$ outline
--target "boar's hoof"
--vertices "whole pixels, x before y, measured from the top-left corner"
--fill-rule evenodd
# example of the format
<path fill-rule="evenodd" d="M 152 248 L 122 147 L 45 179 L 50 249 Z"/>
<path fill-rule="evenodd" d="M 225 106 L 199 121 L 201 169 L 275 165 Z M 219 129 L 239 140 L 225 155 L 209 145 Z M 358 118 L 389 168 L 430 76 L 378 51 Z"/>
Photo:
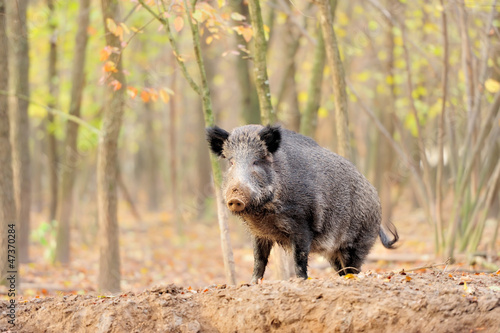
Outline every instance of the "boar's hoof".
<path fill-rule="evenodd" d="M 230 211 L 235 212 L 240 212 L 244 210 L 245 208 L 245 203 L 239 199 L 235 198 L 233 198 L 227 202 L 227 205 Z"/>

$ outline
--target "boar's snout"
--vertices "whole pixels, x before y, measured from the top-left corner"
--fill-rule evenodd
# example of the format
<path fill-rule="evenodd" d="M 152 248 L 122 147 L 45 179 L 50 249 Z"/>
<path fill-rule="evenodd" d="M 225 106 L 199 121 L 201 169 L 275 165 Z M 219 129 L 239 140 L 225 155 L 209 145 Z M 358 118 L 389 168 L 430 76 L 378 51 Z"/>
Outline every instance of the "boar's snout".
<path fill-rule="evenodd" d="M 245 207 L 245 203 L 239 199 L 237 198 L 232 198 L 234 199 L 230 199 L 227 203 L 227 205 L 230 211 L 235 212 L 239 212 L 243 211 Z"/>
<path fill-rule="evenodd" d="M 240 186 L 235 186 L 227 191 L 226 198 L 226 204 L 228 208 L 231 212 L 237 213 L 243 211 L 248 204 L 249 199 L 249 195 L 248 195 L 246 190 Z"/>

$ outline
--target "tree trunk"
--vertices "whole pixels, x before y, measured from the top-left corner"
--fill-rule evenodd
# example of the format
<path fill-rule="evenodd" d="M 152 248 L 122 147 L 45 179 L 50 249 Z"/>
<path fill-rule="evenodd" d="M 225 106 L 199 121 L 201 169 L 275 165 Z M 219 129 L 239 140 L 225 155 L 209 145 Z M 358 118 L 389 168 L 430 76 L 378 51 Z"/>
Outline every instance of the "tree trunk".
<path fill-rule="evenodd" d="M 288 129 L 298 132 L 300 129 L 300 125 L 301 117 L 298 105 L 298 100 L 297 89 L 295 81 L 296 68 L 295 63 L 295 57 L 300 45 L 300 36 L 295 32 L 296 28 L 290 17 L 288 17 L 285 25 L 286 31 L 286 35 L 283 39 L 284 44 L 284 72 L 278 94 L 278 100 L 276 106 L 276 110 L 280 115 L 280 119 L 283 119 Z M 284 103 L 286 107 L 282 107 Z"/>
<path fill-rule="evenodd" d="M 56 240 L 56 247 L 55 260 L 64 264 L 69 263 L 70 257 L 70 223 L 73 205 L 73 190 L 76 174 L 76 170 L 80 160 L 77 148 L 78 124 L 72 121 L 67 121 L 66 134 L 64 145 L 63 163 L 61 165 L 60 197 L 57 216 L 58 226 Z M 82 96 L 85 83 L 85 75 L 84 70 L 88 37 L 87 28 L 89 24 L 90 0 L 80 0 L 80 6 L 78 20 L 78 29 L 76 38 L 72 76 L 71 98 L 69 114 L 80 118 L 80 112 Z"/>
<path fill-rule="evenodd" d="M 316 133 L 318 111 L 321 101 L 321 92 L 323 80 L 323 75 L 326 55 L 323 35 L 322 33 L 321 26 L 317 26 L 317 45 L 315 46 L 313 64 L 310 83 L 309 84 L 307 103 L 301 121 L 301 127 L 300 131 L 304 135 L 314 138 Z"/>
<path fill-rule="evenodd" d="M 105 30 L 106 42 L 108 46 L 115 48 L 119 51 L 111 55 L 109 59 L 116 65 L 116 71 L 111 71 L 106 81 L 106 85 L 103 123 L 100 134 L 97 161 L 97 192 L 100 244 L 99 289 L 105 291 L 116 292 L 120 291 L 120 281 L 121 275 L 120 270 L 119 231 L 117 216 L 117 188 L 118 138 L 122 122 L 124 106 L 124 92 L 126 88 L 125 78 L 122 69 L 121 43 L 118 37 L 109 31 L 107 22 L 109 18 L 116 22 L 119 13 L 118 0 L 101 0 Z M 123 85 L 115 92 L 110 84 L 115 80 Z"/>
<path fill-rule="evenodd" d="M 10 135 L 10 130 L 8 108 L 8 96 L 4 94 L 0 94 L 0 164 L 2 167 L 0 169 L 0 235 L 2 235 L 0 241 L 0 286 L 6 282 L 5 278 L 8 271 L 17 271 L 17 260 L 13 266 L 9 266 L 8 258 L 9 250 L 13 247 L 9 247 L 8 236 L 9 225 L 16 225 L 16 214 L 13 182 L 12 159 L 12 153 L 9 135 Z M 6 19 L 5 0 L 0 0 L 0 91 L 8 91 L 8 44 L 6 32 Z M 16 281 L 19 281 L 17 274 Z M 15 243 L 10 245 L 16 245 Z"/>
<path fill-rule="evenodd" d="M 376 167 L 377 171 L 375 177 L 377 180 L 380 195 L 382 210 L 382 221 L 383 225 L 389 225 L 392 215 L 392 207 L 393 205 L 391 193 L 392 183 L 392 174 L 394 162 L 394 153 L 392 148 L 387 140 L 381 139 L 381 135 L 377 132 L 378 140 L 377 147 L 373 147 L 378 150 Z M 391 136 L 393 136 L 395 128 L 393 121 L 395 114 L 395 108 L 394 104 L 396 99 L 395 86 L 392 80 L 389 85 L 390 93 L 389 100 L 381 101 L 379 108 L 380 112 L 385 114 L 380 117 L 383 124 Z M 387 73 L 393 78 L 394 76 L 394 42 L 393 25 L 390 21 L 386 32 L 387 50 L 388 57 L 384 65 Z M 392 14 L 393 2 L 395 0 L 390 0 L 388 4 L 388 9 Z"/>
<path fill-rule="evenodd" d="M 251 78 L 250 71 L 249 61 L 241 56 L 236 57 L 236 71 L 240 93 L 241 94 L 240 101 L 242 118 L 245 124 L 260 124 L 260 113 L 258 107 L 258 98 L 255 86 Z M 238 12 L 247 17 L 248 17 L 248 7 L 244 5 L 243 1 L 239 0 L 230 0 L 230 6 L 234 12 Z M 247 44 L 245 40 L 242 36 L 235 34 L 236 45 L 245 45 Z"/>
<path fill-rule="evenodd" d="M 236 284 L 236 277 L 234 264 L 234 260 L 229 232 L 227 210 L 223 202 L 223 198 L 220 189 L 222 180 L 221 169 L 215 156 L 211 153 L 210 157 L 215 188 L 215 193 L 217 204 L 218 219 L 221 237 L 221 244 L 224 260 L 225 274 L 229 284 Z M 201 54 L 200 37 L 197 25 L 190 20 L 189 20 L 191 28 L 195 52 L 202 83 L 201 88 L 204 114 L 206 126 L 214 126 L 215 124 L 209 87 L 204 64 Z M 185 5 L 188 2 L 184 1 Z"/>
<path fill-rule="evenodd" d="M 350 159 L 351 155 L 350 146 L 350 140 L 348 116 L 347 100 L 345 76 L 335 33 L 333 27 L 333 16 L 332 7 L 329 0 L 318 0 L 320 11 L 320 22 L 322 29 L 325 45 L 328 64 L 332 71 L 333 91 L 335 98 L 335 118 L 337 137 L 337 153 L 345 158 Z"/>
<path fill-rule="evenodd" d="M 169 105 L 170 106 L 169 119 L 169 154 L 170 176 L 170 196 L 173 215 L 174 222 L 176 229 L 177 235 L 183 237 L 184 232 L 183 229 L 183 224 L 181 220 L 181 215 L 179 212 L 179 201 L 178 178 L 178 172 L 177 163 L 178 157 L 177 153 L 176 132 L 177 112 L 176 95 L 171 97 Z M 171 86 L 174 91 L 176 90 L 176 75 L 174 70 Z M 172 56 L 172 62 L 176 61 Z"/>
<path fill-rule="evenodd" d="M 13 49 L 10 53 L 11 67 L 10 78 L 15 97 L 11 99 L 12 132 L 11 133 L 14 185 L 17 214 L 17 219 L 19 226 L 17 231 L 18 243 L 18 255 L 21 263 L 25 263 L 29 261 L 30 210 L 31 198 L 30 161 L 29 136 L 30 131 L 28 114 L 29 98 L 29 81 L 28 77 L 30 61 L 29 60 L 29 48 L 26 22 L 27 4 L 28 0 L 19 0 L 15 1 L 7 1 L 7 20 L 10 33 L 13 39 Z"/>
<path fill-rule="evenodd" d="M 272 107 L 269 82 L 267 75 L 266 55 L 267 53 L 267 44 L 265 40 L 261 13 L 259 1 L 250 1 L 249 6 L 254 34 L 254 46 L 252 51 L 252 55 L 254 60 L 254 70 L 262 122 L 264 125 L 272 123 L 276 121 L 276 114 Z M 277 278 L 286 279 L 290 278 L 290 272 L 288 263 L 291 257 L 280 247 L 278 246 L 273 249 Z"/>
<path fill-rule="evenodd" d="M 267 43 L 265 39 L 264 29 L 260 7 L 260 1 L 249 1 L 248 3 L 252 25 L 253 33 L 253 49 L 254 71 L 254 77 L 258 95 L 261 114 L 261 119 L 263 124 L 273 124 L 276 120 L 276 112 L 273 110 L 270 97 L 271 96 L 270 92 L 269 81 L 267 73 L 266 57 Z"/>
<path fill-rule="evenodd" d="M 146 172 L 147 191 L 148 201 L 148 209 L 154 211 L 158 210 L 159 202 L 159 188 L 158 186 L 159 182 L 158 169 L 159 165 L 158 163 L 156 135 L 154 126 L 155 110 L 151 107 L 152 103 L 143 103 L 144 108 L 143 111 L 145 113 L 143 118 L 144 120 L 146 143 L 143 147 L 145 151 L 145 156 L 146 164 L 141 170 Z M 146 78 L 144 85 L 148 88 L 149 82 Z"/>
<path fill-rule="evenodd" d="M 179 57 L 176 57 L 179 66 L 185 78 L 196 93 L 202 98 L 203 112 L 206 126 L 214 126 L 215 124 L 210 93 L 204 64 L 201 52 L 199 29 L 197 23 L 192 20 L 188 19 L 191 29 L 195 55 L 201 80 L 201 87 L 196 83 L 187 71 L 185 64 Z M 210 158 L 213 178 L 215 185 L 215 190 L 217 205 L 219 226 L 220 230 L 222 251 L 224 259 L 224 265 L 227 282 L 231 284 L 236 284 L 234 261 L 227 220 L 227 211 L 222 201 L 222 197 L 219 190 L 222 178 L 220 166 L 215 156 L 211 153 Z M 155 11 L 145 3 L 145 0 L 138 0 L 141 5 L 155 17 L 165 28 L 166 32 L 174 53 L 179 54 L 177 46 L 169 26 L 168 18 L 164 18 L 155 13 Z M 186 0 L 184 3 L 188 16 L 191 17 L 191 11 Z"/>
<path fill-rule="evenodd" d="M 58 202 L 58 165 L 57 142 L 54 133 L 55 128 L 54 115 L 50 111 L 47 115 L 46 127 L 47 143 L 47 150 L 49 178 L 49 221 L 53 221 L 56 217 L 56 214 Z M 50 47 L 49 55 L 48 72 L 49 102 L 46 104 L 51 108 L 56 108 L 58 96 L 57 57 L 57 27 L 54 10 L 54 0 L 47 0 L 48 7 L 49 11 L 48 18 L 50 33 L 49 41 Z"/>

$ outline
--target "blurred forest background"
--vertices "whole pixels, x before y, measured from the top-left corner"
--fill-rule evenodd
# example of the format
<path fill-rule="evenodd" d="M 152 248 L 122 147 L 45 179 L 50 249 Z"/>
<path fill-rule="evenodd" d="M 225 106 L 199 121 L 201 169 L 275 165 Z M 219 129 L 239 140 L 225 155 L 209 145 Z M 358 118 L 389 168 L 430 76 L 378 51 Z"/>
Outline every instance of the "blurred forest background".
<path fill-rule="evenodd" d="M 499 254 L 500 170 L 500 4 L 495 0 L 362 0 L 343 1 L 267 0 L 263 1 L 103 0 L 0 0 L 0 166 L 1 268 L 5 275 L 8 224 L 16 224 L 16 258 L 25 294 L 143 288 L 157 282 L 172 282 L 187 285 L 248 281 L 253 263 L 250 240 L 239 220 L 229 218 L 229 233 L 224 209 L 217 208 L 212 179 L 220 183 L 220 163 L 208 154 L 204 128 L 214 123 L 226 129 L 250 123 L 277 123 L 315 138 L 319 144 L 350 158 L 377 188 L 382 200 L 384 221 L 393 221 L 403 236 L 402 247 L 390 256 L 377 244 L 374 269 L 402 254 L 428 255 L 427 260 L 455 258 L 460 262 L 478 264 L 477 269 L 495 269 Z M 311 263 L 311 275 L 334 274 L 319 257 Z M 399 260 L 415 261 L 404 255 Z"/>

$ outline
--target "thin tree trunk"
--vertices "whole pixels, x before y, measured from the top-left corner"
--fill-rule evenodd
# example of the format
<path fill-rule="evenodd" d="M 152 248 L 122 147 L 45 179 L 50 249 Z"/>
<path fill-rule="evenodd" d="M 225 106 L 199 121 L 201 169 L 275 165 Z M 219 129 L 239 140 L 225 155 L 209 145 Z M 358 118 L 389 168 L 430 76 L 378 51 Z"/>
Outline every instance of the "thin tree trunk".
<path fill-rule="evenodd" d="M 300 132 L 304 135 L 314 138 L 317 126 L 317 121 L 318 111 L 321 101 L 321 94 L 326 54 L 324 40 L 320 24 L 317 28 L 317 44 L 315 47 L 314 54 L 311 77 L 308 90 L 308 100 L 302 117 L 300 126 L 301 126 Z"/>
<path fill-rule="evenodd" d="M 5 284 L 7 271 L 17 271 L 17 261 L 14 262 L 13 266 L 10 266 L 8 260 L 8 254 L 14 254 L 9 251 L 13 247 L 9 247 L 8 238 L 9 225 L 16 225 L 16 207 L 14 195 L 12 160 L 12 151 L 10 141 L 10 129 L 8 109 L 8 96 L 4 94 L 0 94 L 0 164 L 2 167 L 0 169 L 0 235 L 2 235 L 0 239 L 0 285 Z M 8 91 L 8 66 L 9 62 L 8 53 L 8 44 L 6 30 L 6 11 L 5 0 L 0 0 L 0 91 Z M 17 274 L 16 281 L 19 280 Z M 9 244 L 14 246 L 17 244 Z"/>
<path fill-rule="evenodd" d="M 121 44 L 119 38 L 110 32 L 108 28 L 107 20 L 112 18 L 116 23 L 119 12 L 118 0 L 101 0 L 106 39 L 107 45 L 117 49 L 119 53 L 113 53 L 109 59 L 116 65 L 116 72 L 110 72 L 107 81 L 105 108 L 99 143 L 97 161 L 97 191 L 100 244 L 99 288 L 105 291 L 116 292 L 120 290 L 120 274 L 119 229 L 117 215 L 117 190 L 118 138 L 122 122 L 124 107 L 124 92 L 126 88 L 125 78 L 122 69 L 122 63 Z M 123 86 L 115 92 L 109 84 L 115 80 Z"/>
<path fill-rule="evenodd" d="M 182 237 L 184 235 L 183 226 L 181 219 L 181 215 L 179 211 L 179 201 L 178 178 L 178 174 L 177 161 L 178 159 L 176 138 L 177 138 L 176 130 L 177 114 L 177 104 L 176 102 L 177 96 L 175 95 L 171 97 L 169 105 L 170 107 L 169 118 L 169 154 L 170 176 L 170 196 L 175 225 L 177 234 Z M 176 91 L 176 71 L 173 72 L 171 86 L 174 91 Z M 172 62 L 176 61 L 172 56 Z"/>
<path fill-rule="evenodd" d="M 219 225 L 221 236 L 221 242 L 226 278 L 231 284 L 236 284 L 236 278 L 233 255 L 229 232 L 227 212 L 220 189 L 222 178 L 221 169 L 215 156 L 212 153 L 210 156 L 215 186 L 215 190 Z M 214 126 L 215 124 L 209 87 L 204 64 L 201 52 L 201 48 L 200 37 L 198 27 L 192 20 L 188 20 L 191 28 L 196 58 L 202 83 L 201 88 L 204 114 L 205 116 L 205 124 L 208 126 Z M 183 2 L 188 9 L 186 0 Z M 191 15 L 190 10 L 187 15 Z"/>
<path fill-rule="evenodd" d="M 188 20 L 192 34 L 195 55 L 201 80 L 201 87 L 196 83 L 187 71 L 184 62 L 179 57 L 175 57 L 185 78 L 196 93 L 199 94 L 202 100 L 203 112 L 206 126 L 214 126 L 215 124 L 209 88 L 204 64 L 201 52 L 200 34 L 197 23 L 192 20 Z M 231 284 L 236 284 L 234 261 L 227 220 L 227 210 L 222 201 L 222 197 L 219 190 L 222 179 L 221 169 L 215 156 L 211 153 L 210 158 L 213 178 L 215 185 L 215 190 L 217 205 L 219 227 L 220 229 L 222 251 L 224 259 L 224 265 L 227 282 Z M 141 5 L 157 19 L 165 28 L 170 43 L 175 54 L 179 54 L 177 46 L 170 29 L 168 18 L 160 16 L 142 0 L 138 0 Z M 185 7 L 190 18 L 191 12 L 186 0 L 184 1 Z"/>
<path fill-rule="evenodd" d="M 254 71 L 254 75 L 260 106 L 262 123 L 267 124 L 273 124 L 276 120 L 276 112 L 273 110 L 270 97 L 271 96 L 270 92 L 269 81 L 267 73 L 266 57 L 267 43 L 265 39 L 264 30 L 260 6 L 260 1 L 250 1 L 248 2 L 253 32 L 253 49 Z"/>
<path fill-rule="evenodd" d="M 267 53 L 267 44 L 265 40 L 261 13 L 259 1 L 250 1 L 249 6 L 254 34 L 253 38 L 254 42 L 252 53 L 254 61 L 254 70 L 262 122 L 264 125 L 272 123 L 276 120 L 276 114 L 272 107 L 269 82 L 267 75 L 266 55 Z M 280 247 L 275 247 L 273 251 L 276 262 L 277 277 L 283 279 L 287 279 L 291 276 L 288 263 L 290 259 L 286 252 Z"/>
<path fill-rule="evenodd" d="M 11 66 L 10 78 L 15 97 L 11 101 L 11 114 L 12 118 L 11 123 L 11 133 L 14 185 L 17 213 L 17 220 L 19 224 L 17 235 L 19 242 L 17 243 L 19 259 L 21 263 L 25 263 L 29 261 L 30 210 L 31 200 L 30 158 L 29 139 L 30 130 L 28 113 L 29 101 L 29 80 L 28 76 L 30 63 L 29 58 L 29 48 L 26 22 L 27 6 L 28 0 L 19 0 L 15 1 L 7 1 L 7 21 L 11 36 L 13 37 L 13 49 L 10 53 Z"/>
<path fill-rule="evenodd" d="M 69 263 L 70 257 L 70 223 L 73 207 L 73 191 L 77 167 L 80 161 L 77 147 L 78 127 L 78 123 L 69 120 L 66 125 L 66 135 L 64 145 L 64 150 L 63 161 L 61 165 L 61 179 L 59 192 L 60 196 L 57 217 L 58 225 L 57 230 L 55 260 L 64 264 Z M 76 117 L 80 117 L 81 101 L 85 83 L 85 77 L 84 68 L 86 60 L 86 50 L 88 38 L 87 28 L 89 24 L 90 0 L 80 0 L 80 6 L 78 20 L 78 29 L 76 34 L 76 38 L 72 76 L 71 98 L 69 114 Z"/>
<path fill-rule="evenodd" d="M 332 7 L 329 0 L 318 0 L 320 11 L 320 23 L 322 28 L 325 45 L 328 64 L 332 71 L 333 91 L 335 98 L 335 118 L 337 137 L 337 153 L 348 159 L 351 157 L 350 140 L 348 116 L 347 98 L 346 89 L 344 69 L 341 61 L 340 54 L 335 33 L 333 27 L 333 14 Z"/>
<path fill-rule="evenodd" d="M 49 183 L 49 221 L 53 221 L 56 217 L 56 214 L 58 202 L 58 165 L 57 142 L 54 132 L 55 128 L 54 115 L 50 111 L 47 115 L 46 127 L 47 141 L 47 148 Z M 48 7 L 49 11 L 48 18 L 50 33 L 49 41 L 50 47 L 49 55 L 48 72 L 49 102 L 46 104 L 51 108 L 56 108 L 58 96 L 57 57 L 57 34 L 58 34 L 56 21 L 54 17 L 55 13 L 54 0 L 47 0 Z"/>
<path fill-rule="evenodd" d="M 280 118 L 283 119 L 288 129 L 298 132 L 300 129 L 300 125 L 301 117 L 298 105 L 298 100 L 297 89 L 295 81 L 296 68 L 295 63 L 295 57 L 299 48 L 300 42 L 300 35 L 298 36 L 294 33 L 296 28 L 290 17 L 288 17 L 286 23 L 286 37 L 284 37 L 284 72 L 280 86 L 278 96 L 278 100 L 275 108 L 280 115 Z M 287 100 L 285 109 L 281 111 L 284 100 Z"/>
<path fill-rule="evenodd" d="M 436 217 L 436 235 L 437 239 L 436 244 L 436 252 L 439 254 L 444 244 L 443 229 L 442 204 L 442 187 L 444 186 L 443 179 L 444 157 L 445 116 L 447 96 L 448 62 L 448 41 L 447 22 L 446 11 L 442 10 L 442 17 L 443 40 L 444 48 L 443 61 L 442 84 L 442 91 L 441 113 L 439 119 L 437 140 L 438 142 L 438 162 L 436 176 L 436 187 L 435 191 L 436 195 L 435 213 Z M 444 9 L 444 1 L 440 0 L 441 5 Z"/>
<path fill-rule="evenodd" d="M 240 93 L 241 94 L 240 101 L 242 117 L 245 124 L 256 124 L 260 123 L 260 113 L 258 107 L 258 98 L 255 86 L 251 78 L 249 66 L 249 61 L 241 56 L 236 57 L 236 71 Z M 248 9 L 241 0 L 232 0 L 229 2 L 233 11 L 238 12 L 247 17 L 248 17 Z M 247 44 L 245 40 L 242 36 L 235 34 L 235 40 L 237 45 L 245 45 Z"/>
<path fill-rule="evenodd" d="M 387 141 L 381 139 L 380 134 L 378 134 L 379 139 L 378 142 L 377 175 L 383 175 L 375 177 L 381 181 L 379 185 L 382 210 L 382 221 L 383 225 L 389 225 L 392 215 L 393 200 L 391 195 L 392 179 L 392 171 L 394 163 L 394 152 L 390 145 Z M 391 136 L 393 136 L 395 127 L 393 120 L 395 116 L 395 108 L 394 104 L 396 99 L 395 86 L 393 81 L 389 86 L 390 92 L 389 103 L 380 106 L 380 109 L 386 112 L 382 119 L 383 124 Z M 386 35 L 388 58 L 385 64 L 387 73 L 394 79 L 394 41 L 393 24 L 390 20 Z M 389 0 L 389 5 L 391 13 L 394 6 L 393 0 Z"/>
<path fill-rule="evenodd" d="M 146 140 L 146 144 L 143 146 L 145 155 L 145 159 L 146 165 L 140 170 L 146 170 L 147 193 L 148 197 L 148 206 L 149 210 L 156 211 L 159 205 L 159 193 L 158 182 L 159 178 L 158 173 L 159 164 L 158 163 L 156 133 L 154 126 L 155 110 L 151 107 L 152 103 L 143 103 L 144 121 Z M 147 88 L 149 85 L 147 78 L 144 83 Z"/>

